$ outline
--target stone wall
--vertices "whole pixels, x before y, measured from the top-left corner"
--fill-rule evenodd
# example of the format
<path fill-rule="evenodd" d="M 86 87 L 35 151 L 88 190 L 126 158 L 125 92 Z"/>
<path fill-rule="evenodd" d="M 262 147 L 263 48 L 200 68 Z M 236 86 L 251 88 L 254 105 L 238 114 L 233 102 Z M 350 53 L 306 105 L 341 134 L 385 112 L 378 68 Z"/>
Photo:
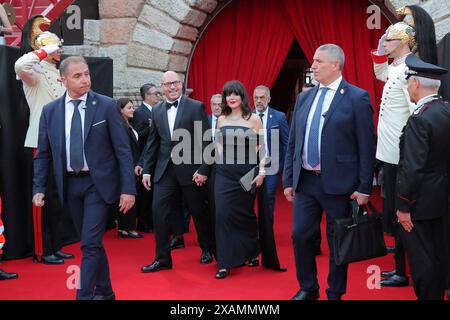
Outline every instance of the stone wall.
<path fill-rule="evenodd" d="M 85 20 L 84 30 L 85 42 L 84 46 L 71 46 L 65 47 L 65 52 L 69 54 L 80 54 L 88 56 L 108 56 L 114 60 L 114 93 L 116 97 L 123 97 L 127 96 L 137 101 L 139 100 L 138 89 L 143 83 L 152 82 L 159 84 L 162 73 L 167 70 L 174 70 L 185 76 L 193 46 L 199 35 L 199 31 L 221 2 L 226 0 L 99 0 L 100 20 Z M 393 9 L 409 4 L 418 4 L 427 10 L 433 18 L 436 24 L 437 39 L 441 39 L 446 33 L 450 32 L 450 0 L 385 0 L 386 5 Z"/>

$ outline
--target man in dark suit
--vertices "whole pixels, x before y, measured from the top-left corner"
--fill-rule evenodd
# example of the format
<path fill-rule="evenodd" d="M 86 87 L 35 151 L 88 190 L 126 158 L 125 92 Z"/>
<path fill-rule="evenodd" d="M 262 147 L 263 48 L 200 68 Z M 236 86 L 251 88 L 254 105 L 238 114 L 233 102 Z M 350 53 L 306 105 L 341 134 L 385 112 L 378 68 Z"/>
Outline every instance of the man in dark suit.
<path fill-rule="evenodd" d="M 440 78 L 448 70 L 424 62 L 414 55 L 409 55 L 406 59 L 407 87 L 410 99 L 417 107 L 408 120 L 400 139 L 400 158 L 397 179 L 397 218 L 402 227 L 400 231 L 400 236 L 404 246 L 409 263 L 416 296 L 421 300 L 443 300 L 445 291 L 448 260 L 448 250 L 446 237 L 448 222 L 448 197 L 449 185 L 448 170 L 450 162 L 450 105 L 439 96 Z"/>
<path fill-rule="evenodd" d="M 210 125 L 210 129 L 212 130 L 212 140 L 215 141 L 215 130 L 217 126 L 217 121 L 220 116 L 222 113 L 222 95 L 220 94 L 213 94 L 210 101 L 211 107 L 211 115 L 208 116 L 208 120 Z"/>
<path fill-rule="evenodd" d="M 182 200 L 192 214 L 202 252 L 200 259 L 200 263 L 212 263 L 210 219 L 209 212 L 207 205 L 207 193 L 204 186 L 208 178 L 210 167 L 204 162 L 203 151 L 211 143 L 210 139 L 204 139 L 204 133 L 209 127 L 208 121 L 204 106 L 201 102 L 194 100 L 182 95 L 182 83 L 178 74 L 172 71 L 167 71 L 162 78 L 162 88 L 166 101 L 162 102 L 153 108 L 153 116 L 144 157 L 143 185 L 149 190 L 154 184 L 153 210 L 156 245 L 156 256 L 152 264 L 142 267 L 141 272 L 152 272 L 172 268 L 169 235 L 174 213 Z"/>
<path fill-rule="evenodd" d="M 266 176 L 265 178 L 266 190 L 269 201 L 269 210 L 272 220 L 274 212 L 276 191 L 278 186 L 279 176 L 283 171 L 284 159 L 289 136 L 289 129 L 286 117 L 284 113 L 276 110 L 269 106 L 271 97 L 270 94 L 270 90 L 267 86 L 260 85 L 255 88 L 253 95 L 255 107 L 254 112 L 259 115 L 263 124 L 264 134 L 264 138 L 266 146 L 266 150 L 268 150 L 269 162 L 266 169 Z"/>
<path fill-rule="evenodd" d="M 114 299 L 115 297 L 111 284 L 107 257 L 103 244 L 103 238 L 108 216 L 108 206 L 120 199 L 119 208 L 125 214 L 134 204 L 136 191 L 135 187 L 132 156 L 127 134 L 114 100 L 90 91 L 91 84 L 88 65 L 83 57 L 73 56 L 64 60 L 60 67 L 61 79 L 67 90 L 63 96 L 45 106 L 40 119 L 37 155 L 34 161 L 33 203 L 37 206 L 43 206 L 49 170 L 52 165 L 58 192 L 61 203 L 66 201 L 76 227 L 81 237 L 82 260 L 79 286 L 76 297 L 81 300 L 100 299 Z"/>
<path fill-rule="evenodd" d="M 140 93 L 143 101 L 140 107 L 136 109 L 131 123 L 134 129 L 138 132 L 139 138 L 138 145 L 139 143 L 139 153 L 141 156 L 145 147 L 148 137 L 150 125 L 151 125 L 152 109 L 161 99 L 161 94 L 156 85 L 152 83 L 146 83 L 140 89 Z M 136 202 L 137 218 L 137 231 L 150 232 L 153 230 L 152 208 L 152 200 L 153 192 L 146 190 L 142 184 L 139 184 L 137 192 Z M 142 173 L 142 159 L 140 159 L 137 170 L 135 174 L 140 177 Z"/>
<path fill-rule="evenodd" d="M 313 58 L 312 68 L 315 79 L 320 83 L 316 87 L 298 96 L 292 121 L 284 169 L 283 180 L 284 193 L 288 201 L 294 201 L 293 238 L 294 251 L 298 281 L 301 288 L 292 300 L 314 300 L 319 298 L 319 288 L 315 256 L 317 229 L 320 225 L 323 211 L 327 214 L 327 236 L 330 249 L 330 257 L 327 295 L 329 299 L 340 299 L 346 290 L 348 265 L 336 265 L 332 243 L 332 220 L 348 216 L 350 199 L 356 199 L 359 205 L 367 204 L 372 187 L 373 173 L 375 158 L 375 142 L 373 118 L 373 112 L 367 92 L 346 82 L 342 77 L 342 71 L 345 59 L 343 50 L 333 43 L 318 47 Z"/>

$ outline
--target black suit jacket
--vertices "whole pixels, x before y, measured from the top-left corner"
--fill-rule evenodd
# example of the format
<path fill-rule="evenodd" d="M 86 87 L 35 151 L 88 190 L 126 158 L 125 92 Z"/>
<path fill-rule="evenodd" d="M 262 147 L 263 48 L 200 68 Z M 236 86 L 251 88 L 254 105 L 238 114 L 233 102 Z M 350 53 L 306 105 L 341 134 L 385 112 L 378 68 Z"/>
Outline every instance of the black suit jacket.
<path fill-rule="evenodd" d="M 130 147 L 131 147 L 131 151 L 133 160 L 133 164 L 135 165 L 137 164 L 141 154 L 140 150 L 139 141 L 139 137 L 137 138 L 132 129 L 130 126 L 129 127 L 125 121 L 124 124 L 126 130 L 128 134 Z"/>
<path fill-rule="evenodd" d="M 438 218 L 447 214 L 448 188 L 448 171 L 450 160 L 450 105 L 440 100 L 436 100 L 424 106 L 419 113 L 414 113 L 409 119 L 400 138 L 400 158 L 397 179 L 397 209 L 411 213 L 412 220 L 425 220 Z"/>
<path fill-rule="evenodd" d="M 132 127 L 138 132 L 139 138 L 139 153 L 141 153 L 145 147 L 148 138 L 150 125 L 151 124 L 152 112 L 142 103 L 141 106 L 135 110 L 134 115 L 131 121 Z"/>
<path fill-rule="evenodd" d="M 204 149 L 211 143 L 210 139 L 203 139 L 205 131 L 209 129 L 209 124 L 203 103 L 184 96 L 182 96 L 178 108 L 174 126 L 174 136 L 171 138 L 167 114 L 166 104 L 164 101 L 158 104 L 153 108 L 151 125 L 149 131 L 149 137 L 143 155 L 143 173 L 152 175 L 153 180 L 156 184 L 162 177 L 170 160 L 174 163 L 176 174 L 181 184 L 188 185 L 193 183 L 192 178 L 193 174 L 197 171 L 203 175 L 209 175 L 210 167 L 205 161 L 203 154 Z M 190 140 L 185 141 L 179 136 L 183 134 L 189 134 Z M 177 162 L 179 156 L 182 156 L 182 162 Z M 176 158 L 171 159 L 172 152 Z"/>

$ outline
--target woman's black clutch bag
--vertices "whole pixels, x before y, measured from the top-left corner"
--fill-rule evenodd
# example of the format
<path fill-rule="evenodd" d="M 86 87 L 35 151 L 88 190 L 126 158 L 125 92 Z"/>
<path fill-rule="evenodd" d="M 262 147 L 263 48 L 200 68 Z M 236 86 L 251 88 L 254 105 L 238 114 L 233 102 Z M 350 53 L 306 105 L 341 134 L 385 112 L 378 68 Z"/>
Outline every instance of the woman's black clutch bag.
<path fill-rule="evenodd" d="M 247 192 L 252 192 L 252 193 L 256 191 L 255 185 L 251 182 L 254 180 L 258 173 L 258 166 L 256 166 L 253 168 L 247 173 L 239 179 L 239 182 L 242 188 Z"/>

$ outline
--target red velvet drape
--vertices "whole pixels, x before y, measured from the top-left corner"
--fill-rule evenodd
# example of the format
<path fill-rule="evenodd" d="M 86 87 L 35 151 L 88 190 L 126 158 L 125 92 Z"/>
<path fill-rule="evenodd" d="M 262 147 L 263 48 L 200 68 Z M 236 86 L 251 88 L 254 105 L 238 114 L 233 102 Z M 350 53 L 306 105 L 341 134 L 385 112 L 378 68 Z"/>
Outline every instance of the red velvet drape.
<path fill-rule="evenodd" d="M 349 82 L 369 91 L 375 111 L 375 119 L 378 118 L 378 108 L 381 97 L 383 83 L 376 80 L 370 55 L 370 50 L 377 47 L 378 40 L 385 31 L 389 23 L 382 15 L 379 29 L 369 30 L 367 24 L 368 17 L 367 8 L 372 4 L 366 0 L 280 0 L 280 8 L 286 21 L 290 27 L 310 63 L 317 47 L 327 43 L 333 43 L 342 47 L 346 56 L 346 61 L 343 73 L 344 78 Z"/>
<path fill-rule="evenodd" d="M 294 37 L 277 6 L 277 1 L 269 0 L 238 0 L 228 5 L 210 24 L 196 47 L 189 72 L 188 81 L 188 87 L 194 90 L 192 97 L 209 105 L 209 98 L 216 93 L 221 93 L 223 85 L 230 80 L 237 79 L 244 83 L 250 95 L 255 87 L 260 84 L 271 87 L 275 81 L 287 56 Z"/>
<path fill-rule="evenodd" d="M 310 63 L 316 48 L 324 43 L 335 43 L 342 47 L 346 56 L 346 62 L 343 73 L 346 80 L 368 91 L 375 109 L 375 121 L 378 117 L 378 108 L 381 97 L 383 83 L 375 79 L 370 53 L 371 49 L 376 48 L 379 38 L 387 28 L 389 22 L 381 15 L 381 29 L 369 30 L 367 26 L 368 15 L 367 8 L 372 4 L 366 0 L 235 0 L 222 11 L 210 24 L 196 47 L 188 77 L 188 87 L 194 89 L 193 97 L 208 104 L 210 96 L 215 93 L 220 93 L 225 82 L 234 79 L 239 79 L 244 83 L 250 94 L 256 85 L 261 84 L 272 86 L 284 62 L 294 35 Z"/>

